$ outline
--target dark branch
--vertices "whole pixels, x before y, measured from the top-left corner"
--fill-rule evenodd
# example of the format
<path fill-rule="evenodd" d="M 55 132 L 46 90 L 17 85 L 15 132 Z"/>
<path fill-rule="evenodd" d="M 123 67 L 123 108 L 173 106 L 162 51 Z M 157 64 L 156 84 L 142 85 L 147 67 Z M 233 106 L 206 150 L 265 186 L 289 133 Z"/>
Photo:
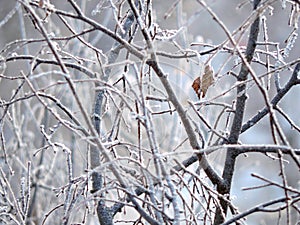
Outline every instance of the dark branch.
<path fill-rule="evenodd" d="M 242 82 L 237 88 L 236 108 L 228 140 L 228 144 L 237 144 L 241 131 L 242 122 L 244 117 L 244 111 L 245 109 L 247 96 L 246 95 L 246 83 L 243 82 L 247 80 L 247 78 L 249 71 L 248 65 L 243 62 L 241 69 L 237 78 L 238 82 Z M 225 195 L 230 193 L 236 158 L 238 154 L 237 150 L 232 149 L 228 149 L 227 151 L 225 163 L 222 176 L 225 183 L 225 188 L 222 186 L 218 186 L 217 189 L 219 193 Z M 260 18 L 258 16 L 250 27 L 250 31 L 245 58 L 250 65 L 256 48 L 257 37 L 258 38 Z M 222 215 L 221 209 L 226 216 L 228 207 L 228 203 L 222 199 L 220 199 L 222 209 L 217 208 L 216 217 L 214 223 L 215 225 L 220 224 L 224 221 L 225 218 Z M 256 10 L 261 0 L 254 0 L 253 5 L 253 10 Z"/>
<path fill-rule="evenodd" d="M 277 199 L 269 201 L 270 202 L 263 203 L 252 208 L 242 213 L 235 216 L 229 220 L 224 223 L 221 224 L 224 225 L 228 225 L 232 223 L 234 223 L 243 218 L 247 216 L 256 212 L 265 212 L 269 211 L 265 208 L 279 203 L 283 203 L 287 201 L 286 197 L 282 197 L 282 198 Z M 289 196 L 290 199 L 288 200 L 294 200 L 299 201 L 300 195 L 298 194 L 297 195 L 293 195 Z M 282 208 L 279 208 L 279 210 L 282 210 Z M 271 211 L 274 212 L 274 210 Z"/>
<path fill-rule="evenodd" d="M 4 60 L 0 60 L 0 64 L 3 61 L 8 62 L 12 62 L 16 60 L 31 60 L 35 62 L 36 62 L 36 65 L 34 67 L 35 69 L 38 65 L 43 64 L 47 64 L 60 66 L 60 63 L 54 60 L 44 59 L 38 58 L 34 56 L 28 55 L 19 55 L 15 56 L 12 56 L 8 57 Z M 77 64 L 66 62 L 64 62 L 64 65 L 69 68 L 75 69 L 85 74 L 89 77 L 91 78 L 95 78 L 95 72 L 93 72 L 85 67 Z"/>
<path fill-rule="evenodd" d="M 300 64 L 299 62 L 296 66 L 290 79 L 287 83 L 274 97 L 271 102 L 271 105 L 274 107 L 278 104 L 281 99 L 286 95 L 293 86 L 298 84 L 300 83 L 300 79 L 298 76 L 300 69 Z M 258 112 L 255 116 L 245 123 L 242 127 L 241 132 L 244 132 L 250 128 L 258 122 L 265 116 L 267 115 L 269 111 L 267 107 L 265 107 L 265 108 Z"/>

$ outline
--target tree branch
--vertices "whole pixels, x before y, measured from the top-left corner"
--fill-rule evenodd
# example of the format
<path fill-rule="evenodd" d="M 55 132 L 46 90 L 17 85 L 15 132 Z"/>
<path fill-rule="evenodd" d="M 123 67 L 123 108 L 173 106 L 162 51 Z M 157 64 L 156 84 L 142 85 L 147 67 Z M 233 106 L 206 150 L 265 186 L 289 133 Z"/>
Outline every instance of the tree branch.
<path fill-rule="evenodd" d="M 31 60 L 35 62 L 36 62 L 36 65 L 34 66 L 34 70 L 38 65 L 43 64 L 55 65 L 60 66 L 60 63 L 54 60 L 44 59 L 40 58 L 30 55 L 18 55 L 16 56 L 11 56 L 6 58 L 2 60 L 0 60 L 0 64 L 2 62 L 12 62 L 16 60 Z M 64 65 L 68 68 L 76 69 L 77 70 L 85 74 L 89 77 L 91 78 L 95 78 L 96 77 L 96 73 L 83 66 L 79 65 L 74 63 L 64 62 Z"/>
<path fill-rule="evenodd" d="M 151 67 L 159 78 L 165 89 L 168 95 L 169 100 L 170 100 L 175 108 L 181 120 L 187 134 L 191 147 L 196 150 L 203 148 L 203 146 L 200 146 L 198 139 L 195 133 L 195 129 L 193 128 L 185 110 L 179 101 L 174 91 L 167 78 L 167 75 L 163 71 L 159 65 L 158 62 L 155 50 L 153 47 L 152 41 L 148 32 L 141 23 L 140 26 L 145 40 L 146 40 L 151 59 L 148 59 L 146 63 Z M 217 173 L 211 166 L 206 158 L 205 154 L 197 154 L 200 165 L 204 170 L 212 182 L 213 183 L 222 186 L 223 182 L 221 178 Z M 138 13 L 133 3 L 129 0 L 130 5 L 138 22 L 140 21 Z"/>
<path fill-rule="evenodd" d="M 271 101 L 272 108 L 273 107 L 275 107 L 279 102 L 289 91 L 293 86 L 300 84 L 299 72 L 300 70 L 300 63 L 297 63 L 297 64 L 293 72 L 291 77 L 285 86 L 275 95 Z M 265 116 L 268 114 L 269 110 L 266 106 L 265 108 L 261 110 L 254 116 L 249 120 L 242 126 L 241 132 L 244 132 L 250 128 L 258 122 Z"/>
<path fill-rule="evenodd" d="M 224 223 L 221 224 L 224 225 L 228 225 L 232 223 L 234 223 L 243 218 L 247 216 L 256 212 L 265 212 L 269 211 L 265 208 L 282 202 L 286 202 L 286 197 L 282 197 L 274 200 L 268 201 L 270 202 L 263 203 L 252 208 L 246 211 L 235 216 Z M 294 195 L 289 196 L 291 200 L 295 201 L 299 201 L 300 199 L 300 195 L 298 194 Z M 270 211 L 273 212 L 274 212 L 274 210 Z"/>
<path fill-rule="evenodd" d="M 241 69 L 237 78 L 237 82 L 242 82 L 237 88 L 236 108 L 228 140 L 228 143 L 232 144 L 236 144 L 239 138 L 240 133 L 243 119 L 246 102 L 246 84 L 243 82 L 247 80 L 247 78 L 250 68 L 249 63 L 251 63 L 256 48 L 256 44 L 259 31 L 259 27 L 260 17 L 258 16 L 251 25 L 249 37 L 246 52 L 246 61 L 244 61 L 244 56 L 240 55 L 243 62 Z M 230 193 L 232 180 L 235 164 L 237 153 L 234 149 L 228 149 L 227 153 L 222 177 L 225 183 L 225 187 L 223 186 L 218 186 L 217 189 L 219 193 L 225 195 Z M 221 215 L 223 215 L 221 211 L 226 215 L 228 206 L 228 203 L 222 199 L 219 200 L 223 209 L 217 208 L 214 224 L 217 225 L 223 222 L 225 218 Z M 253 10 L 256 10 L 261 0 L 254 0 L 253 5 Z M 233 45 L 235 41 L 230 36 L 228 37 L 232 39 Z M 234 46 L 238 49 L 238 46 Z"/>

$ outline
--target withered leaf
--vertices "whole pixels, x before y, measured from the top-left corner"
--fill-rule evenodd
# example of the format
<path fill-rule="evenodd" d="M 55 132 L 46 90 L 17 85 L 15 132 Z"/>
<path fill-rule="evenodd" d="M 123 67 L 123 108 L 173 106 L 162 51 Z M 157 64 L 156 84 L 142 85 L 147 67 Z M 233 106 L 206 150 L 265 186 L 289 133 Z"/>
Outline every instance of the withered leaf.
<path fill-rule="evenodd" d="M 210 65 L 206 65 L 205 68 L 204 73 L 201 78 L 199 77 L 195 79 L 192 85 L 192 87 L 196 93 L 199 99 L 205 97 L 206 93 L 208 89 L 214 82 L 213 70 Z M 201 95 L 202 92 L 202 97 Z"/>
<path fill-rule="evenodd" d="M 200 98 L 201 91 L 200 90 L 200 77 L 197 77 L 194 81 L 192 85 L 192 87 L 196 93 L 199 98 Z"/>

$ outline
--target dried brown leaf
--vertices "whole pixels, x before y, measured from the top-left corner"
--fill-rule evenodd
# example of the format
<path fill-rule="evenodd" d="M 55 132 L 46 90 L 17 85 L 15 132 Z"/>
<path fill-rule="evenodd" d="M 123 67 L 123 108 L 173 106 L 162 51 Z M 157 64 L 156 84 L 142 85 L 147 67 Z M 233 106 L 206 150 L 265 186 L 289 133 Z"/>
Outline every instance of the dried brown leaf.
<path fill-rule="evenodd" d="M 210 65 L 206 65 L 205 68 L 204 73 L 201 78 L 199 77 L 195 79 L 192 85 L 192 87 L 196 93 L 200 100 L 201 97 L 206 97 L 205 96 L 208 89 L 214 82 L 213 70 Z M 202 92 L 202 96 L 201 95 Z"/>
<path fill-rule="evenodd" d="M 200 77 L 197 77 L 194 81 L 192 85 L 192 87 L 196 93 L 199 98 L 200 98 L 201 91 L 200 90 Z"/>

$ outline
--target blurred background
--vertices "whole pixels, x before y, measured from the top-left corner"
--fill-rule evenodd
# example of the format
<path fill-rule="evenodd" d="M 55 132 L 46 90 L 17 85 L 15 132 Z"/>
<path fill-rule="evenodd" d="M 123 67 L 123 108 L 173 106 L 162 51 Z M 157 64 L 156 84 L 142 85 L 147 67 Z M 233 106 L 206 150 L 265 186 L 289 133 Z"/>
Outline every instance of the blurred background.
<path fill-rule="evenodd" d="M 232 57 L 226 52 L 220 51 L 214 55 L 204 55 L 189 61 L 183 59 L 176 62 L 172 59 L 161 57 L 160 61 L 164 66 L 164 70 L 169 74 L 171 82 L 183 105 L 193 114 L 192 110 L 187 101 L 195 102 L 216 101 L 232 106 L 236 96 L 235 89 L 225 92 L 235 84 L 235 77 L 227 75 L 229 71 L 238 73 L 240 67 L 236 67 L 238 57 Z M 160 1 L 156 0 L 153 4 L 153 12 L 158 28 L 176 31 L 176 41 L 182 48 L 200 52 L 208 50 L 213 46 L 217 46 L 227 40 L 227 36 L 216 21 L 194 0 L 175 1 L 171 0 Z M 273 157 L 257 153 L 240 156 L 237 162 L 232 191 L 234 205 L 242 212 L 258 204 L 281 197 L 285 194 L 281 189 L 272 187 L 250 190 L 243 190 L 243 188 L 257 186 L 265 183 L 250 175 L 254 173 L 276 182 L 281 183 L 279 164 Z M 41 43 L 33 43 L 29 49 L 21 45 L 6 51 L 8 43 L 15 42 L 22 39 L 42 38 L 32 25 L 25 12 L 16 1 L 6 0 L 0 0 L 0 46 L 2 59 L 15 54 L 23 55 L 28 54 L 35 56 L 44 50 Z M 285 49 L 289 38 L 293 31 L 298 35 L 297 27 L 288 24 L 291 13 L 291 5 L 278 0 L 265 10 L 264 15 L 266 22 L 269 42 L 276 43 L 268 50 L 275 54 L 278 46 L 280 50 Z M 237 0 L 226 1 L 206 0 L 207 4 L 231 32 L 238 31 L 237 38 L 241 34 L 240 28 L 251 14 L 251 1 Z M 16 151 L 21 150 L 18 164 L 22 164 L 22 159 L 30 159 L 37 166 L 38 158 L 32 156 L 41 144 L 43 137 L 39 132 L 40 128 L 31 123 L 26 134 L 26 138 L 19 142 L 14 139 L 19 135 L 8 125 L 4 124 L 3 131 L 6 140 L 6 144 Z M 183 131 L 177 127 L 179 118 L 167 115 L 154 120 L 156 124 L 166 124 L 161 127 L 158 139 L 161 148 L 165 151 L 176 148 L 180 143 L 185 135 Z M 76 1 L 86 14 L 103 25 L 114 30 L 116 25 L 113 19 L 114 15 L 107 1 Z M 240 141 L 244 144 L 273 144 L 270 128 L 269 118 L 267 116 L 255 126 L 243 133 Z M 210 87 L 204 99 L 199 100 L 191 87 L 193 80 L 200 76 L 203 66 L 208 60 L 213 69 L 216 81 L 214 85 Z M 299 108 L 300 88 L 296 85 L 282 100 L 279 105 L 297 126 L 300 126 Z M 244 121 L 247 121 L 265 106 L 262 95 L 254 83 L 249 81 L 247 107 Z M 41 124 L 45 111 L 41 109 L 34 109 L 33 101 L 28 105 L 13 109 L 22 112 L 16 118 L 13 111 L 11 116 L 20 122 L 20 128 L 27 125 L 23 123 L 24 117 L 34 117 L 37 124 Z M 292 148 L 300 148 L 299 132 L 292 127 L 283 117 L 278 114 L 278 120 Z M 105 53 L 109 51 L 113 43 L 112 39 L 100 32 L 92 32 L 88 38 L 88 42 L 100 49 Z M 286 157 L 285 167 L 288 184 L 299 191 L 300 174 L 295 164 Z M 16 63 L 1 64 L 1 74 L 5 70 L 5 75 L 15 77 L 20 76 L 20 71 L 26 71 L 31 68 L 27 60 Z M 98 70 L 95 64 L 96 58 L 75 42 L 68 43 L 68 49 L 79 57 L 90 58 L 91 62 L 84 62 L 93 70 Z M 261 214 L 257 213 L 248 217 L 246 224 L 276 224 L 278 213 Z M 20 84 L 12 80 L 0 79 L 0 92 L 1 100 L 8 101 L 16 89 Z M 47 29 L 52 31 L 54 36 L 63 36 L 71 34 L 55 16 L 39 13 L 57 23 L 46 23 Z M 221 150 L 208 157 L 218 171 L 222 171 L 226 150 Z M 79 155 L 73 160 L 79 162 L 74 171 L 74 175 L 79 175 L 86 169 L 87 157 L 84 150 L 79 150 Z M 203 106 L 200 111 L 209 122 L 213 122 L 219 114 L 217 107 Z M 282 59 L 286 63 L 299 59 L 300 47 L 299 37 L 295 42 L 287 57 Z M 84 104 L 91 113 L 93 96 L 88 90 L 92 87 L 84 84 L 80 90 L 85 99 Z M 69 93 L 62 87 L 58 87 L 55 91 L 63 102 L 71 106 L 75 101 L 67 98 Z M 157 42 L 157 50 L 168 52 L 177 50 L 174 46 L 164 41 Z M 72 11 L 67 1 L 52 0 L 50 2 L 58 9 Z M 291 75 L 293 67 L 280 72 L 280 83 L 283 87 Z M 117 80 L 122 72 L 119 67 L 112 71 L 111 83 Z M 258 75 L 264 74 L 267 68 L 256 63 L 253 67 Z M 271 100 L 276 93 L 274 80 L 271 76 L 269 96 Z M 238 45 L 242 47 L 247 45 L 248 32 L 244 32 Z M 225 115 L 219 125 L 225 132 L 229 132 Z M 65 170 L 65 166 L 55 163 L 51 167 L 56 168 L 53 173 Z M 136 133 L 136 128 L 133 124 L 131 130 L 126 135 L 134 140 Z M 112 123 L 111 114 L 106 114 L 105 126 L 110 127 Z M 63 137 L 70 147 L 74 143 L 72 135 Z M 152 110 L 166 110 L 169 106 L 153 105 Z M 293 210 L 292 217 L 292 223 L 299 221 L 299 214 Z M 79 31 L 84 29 L 83 24 L 70 24 Z M 172 131 L 176 133 L 178 140 L 171 139 L 170 126 Z M 207 139 L 210 133 L 203 127 L 202 133 Z M 81 140 L 76 145 L 79 149 L 86 144 Z M 61 152 L 53 157 L 66 157 Z M 258 40 L 263 41 L 262 31 Z M 101 4 L 108 7 L 97 8 Z M 271 63 L 275 65 L 275 60 L 271 58 Z M 56 184 L 64 184 L 63 179 Z M 16 147 L 16 143 L 25 145 Z M 47 207 L 45 201 L 41 207 Z M 54 156 L 50 153 L 48 159 Z M 77 110 L 74 105 L 73 112 Z M 36 171 L 45 169 L 41 167 Z M 59 46 L 63 50 L 65 46 Z M 9 169 L 5 167 L 7 174 Z M 80 73 L 75 76 L 80 77 Z M 19 179 L 14 180 L 18 183 Z"/>

